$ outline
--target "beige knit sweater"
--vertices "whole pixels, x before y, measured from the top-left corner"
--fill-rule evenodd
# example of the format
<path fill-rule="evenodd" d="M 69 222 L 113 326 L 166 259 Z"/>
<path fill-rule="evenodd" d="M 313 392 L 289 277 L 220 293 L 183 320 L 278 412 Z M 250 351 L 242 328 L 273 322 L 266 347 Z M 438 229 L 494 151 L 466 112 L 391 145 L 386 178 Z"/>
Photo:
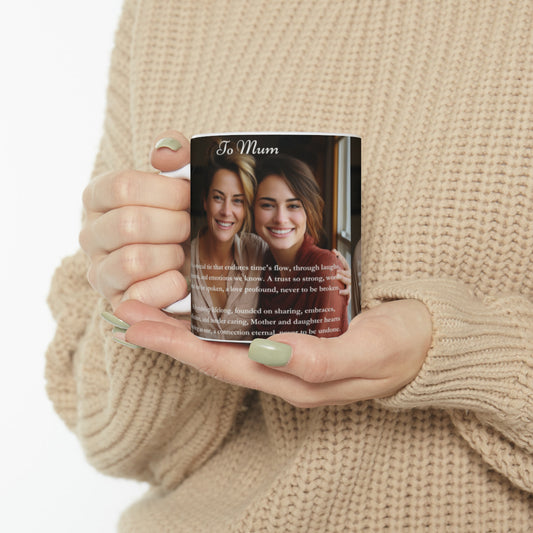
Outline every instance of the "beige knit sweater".
<path fill-rule="evenodd" d="M 531 532 L 533 509 L 533 9 L 530 0 L 442 1 L 126 0 L 112 63 L 105 130 L 94 173 L 121 168 L 149 169 L 148 154 L 152 138 L 163 129 L 178 128 L 188 135 L 219 131 L 288 130 L 357 133 L 363 136 L 363 300 L 366 307 L 384 300 L 410 297 L 425 302 L 433 318 L 435 338 L 419 377 L 390 399 L 300 411 L 275 397 L 216 382 L 161 354 L 122 347 L 112 341 L 109 327 L 98 316 L 108 306 L 88 287 L 83 254 L 65 259 L 54 277 L 49 300 L 58 329 L 47 355 L 47 389 L 57 411 L 79 439 L 90 463 L 107 474 L 147 480 L 153 487 L 145 497 L 124 512 L 119 529 L 126 532 L 314 532 L 363 531 Z"/>

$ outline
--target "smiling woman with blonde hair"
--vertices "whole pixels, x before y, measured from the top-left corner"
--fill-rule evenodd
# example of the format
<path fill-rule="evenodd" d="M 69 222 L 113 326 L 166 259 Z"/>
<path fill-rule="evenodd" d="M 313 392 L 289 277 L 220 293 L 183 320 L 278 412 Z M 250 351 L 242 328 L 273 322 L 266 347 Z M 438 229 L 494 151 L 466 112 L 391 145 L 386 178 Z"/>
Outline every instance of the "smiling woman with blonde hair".
<path fill-rule="evenodd" d="M 249 322 L 255 311 L 258 302 L 257 281 L 247 273 L 252 266 L 261 267 L 266 246 L 263 240 L 249 231 L 252 224 L 251 208 L 256 186 L 256 179 L 254 173 L 255 161 L 252 156 L 240 153 L 236 148 L 221 155 L 217 154 L 219 142 L 215 141 L 210 148 L 206 183 L 203 196 L 203 205 L 206 215 L 206 224 L 191 244 L 191 287 L 193 299 L 192 320 L 192 330 L 201 337 L 220 340 L 249 340 Z"/>
<path fill-rule="evenodd" d="M 253 203 L 257 183 L 255 175 L 255 160 L 253 156 L 246 154 L 240 152 L 235 144 L 230 142 L 225 141 L 229 146 L 230 150 L 225 150 L 223 154 L 219 154 L 221 140 L 215 139 L 208 151 L 208 160 L 206 180 L 203 193 L 204 203 L 205 209 L 205 201 L 209 194 L 215 175 L 220 171 L 224 171 L 234 174 L 240 182 L 239 188 L 243 189 L 240 198 L 243 202 L 244 212 L 244 220 L 237 232 L 238 233 L 251 231 L 253 223 L 252 218 L 251 207 Z"/>

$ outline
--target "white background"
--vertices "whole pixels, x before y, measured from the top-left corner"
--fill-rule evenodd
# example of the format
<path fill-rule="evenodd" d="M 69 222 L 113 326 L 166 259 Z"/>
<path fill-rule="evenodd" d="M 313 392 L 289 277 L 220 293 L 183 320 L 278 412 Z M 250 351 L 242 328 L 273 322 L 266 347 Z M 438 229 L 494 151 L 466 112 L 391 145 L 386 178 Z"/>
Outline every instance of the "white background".
<path fill-rule="evenodd" d="M 101 135 L 109 60 L 122 0 L 92 0 L 86 3 L 67 0 L 28 0 L 24 2 L 4 2 L 0 8 L 0 151 L 1 171 L 0 194 L 0 283 L 1 340 L 0 395 L 1 423 L 0 427 L 1 491 L 0 532 L 113 533 L 121 511 L 146 489 L 143 484 L 105 477 L 87 464 L 77 441 L 54 412 L 45 392 L 44 371 L 44 352 L 54 333 L 54 325 L 46 304 L 50 279 L 61 258 L 76 251 L 81 209 L 81 193 L 88 179 Z"/>

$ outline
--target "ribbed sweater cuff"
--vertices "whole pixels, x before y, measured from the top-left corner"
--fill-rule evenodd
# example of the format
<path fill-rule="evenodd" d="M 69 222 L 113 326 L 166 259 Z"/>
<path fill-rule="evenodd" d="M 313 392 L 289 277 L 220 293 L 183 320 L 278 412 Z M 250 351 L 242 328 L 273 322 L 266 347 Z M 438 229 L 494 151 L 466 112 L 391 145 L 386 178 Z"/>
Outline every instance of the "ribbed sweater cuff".
<path fill-rule="evenodd" d="M 432 344 L 422 368 L 414 380 L 393 396 L 379 401 L 384 406 L 395 408 L 423 408 L 427 407 L 469 409 L 511 422 L 510 417 L 517 423 L 521 420 L 527 423 L 527 414 L 532 408 L 533 375 L 532 360 L 532 339 L 533 307 L 527 299 L 516 295 L 497 299 L 478 298 L 464 285 L 452 280 L 433 279 L 381 283 L 372 288 L 368 295 L 371 307 L 382 301 L 404 299 L 415 299 L 423 302 L 429 310 L 433 320 L 433 335 Z"/>

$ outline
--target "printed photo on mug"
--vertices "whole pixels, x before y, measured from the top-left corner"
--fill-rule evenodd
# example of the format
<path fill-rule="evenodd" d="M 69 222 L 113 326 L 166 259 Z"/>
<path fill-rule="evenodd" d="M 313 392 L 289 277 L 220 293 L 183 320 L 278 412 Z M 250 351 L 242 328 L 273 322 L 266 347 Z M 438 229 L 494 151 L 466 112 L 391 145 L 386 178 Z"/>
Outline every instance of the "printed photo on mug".
<path fill-rule="evenodd" d="M 361 159 L 361 138 L 353 136 L 315 133 L 233 133 L 195 136 L 191 142 L 191 326 L 193 333 L 204 339 L 220 341 L 245 342 L 283 332 L 294 332 L 326 337 L 338 336 L 347 329 L 349 320 L 360 311 Z"/>

